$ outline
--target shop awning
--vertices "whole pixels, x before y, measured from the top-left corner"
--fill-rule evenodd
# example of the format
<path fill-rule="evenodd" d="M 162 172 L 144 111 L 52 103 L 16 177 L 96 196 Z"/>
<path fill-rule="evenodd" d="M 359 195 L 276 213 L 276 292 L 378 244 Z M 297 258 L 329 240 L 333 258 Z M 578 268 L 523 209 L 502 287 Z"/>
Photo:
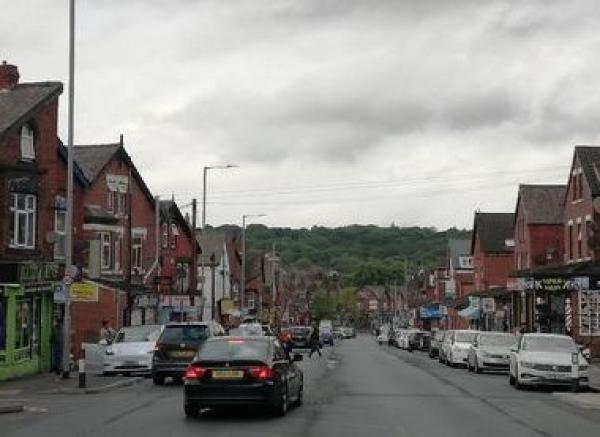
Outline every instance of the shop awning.
<path fill-rule="evenodd" d="M 459 316 L 460 316 L 468 320 L 478 320 L 480 317 L 480 312 L 479 308 L 470 306 L 458 312 Z"/>

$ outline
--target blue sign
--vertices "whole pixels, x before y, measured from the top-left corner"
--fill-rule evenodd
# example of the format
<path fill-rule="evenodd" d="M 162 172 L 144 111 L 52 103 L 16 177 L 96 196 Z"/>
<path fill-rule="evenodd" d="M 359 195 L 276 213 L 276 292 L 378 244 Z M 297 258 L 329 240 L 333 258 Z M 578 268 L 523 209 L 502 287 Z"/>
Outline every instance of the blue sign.
<path fill-rule="evenodd" d="M 420 319 L 422 320 L 441 319 L 442 317 L 442 313 L 440 309 L 438 308 L 434 308 L 420 307 Z"/>

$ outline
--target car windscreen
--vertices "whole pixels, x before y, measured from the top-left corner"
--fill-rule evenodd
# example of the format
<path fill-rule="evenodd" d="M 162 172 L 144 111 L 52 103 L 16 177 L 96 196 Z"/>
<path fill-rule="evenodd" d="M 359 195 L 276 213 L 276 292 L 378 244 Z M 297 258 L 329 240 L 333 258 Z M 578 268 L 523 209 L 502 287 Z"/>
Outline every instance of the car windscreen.
<path fill-rule="evenodd" d="M 479 336 L 479 342 L 481 346 L 511 346 L 516 344 L 516 337 L 513 335 L 484 335 Z"/>
<path fill-rule="evenodd" d="M 200 349 L 197 356 L 197 360 L 206 361 L 235 360 L 256 360 L 265 361 L 269 356 L 270 343 L 266 341 L 259 341 L 248 339 L 231 339 L 227 340 L 223 340 L 206 342 Z"/>
<path fill-rule="evenodd" d="M 560 337 L 527 337 L 523 339 L 522 348 L 524 350 L 530 351 L 551 352 L 576 352 L 577 349 L 572 339 L 567 337 L 566 338 Z"/>
<path fill-rule="evenodd" d="M 455 342 L 468 343 L 472 343 L 477 335 L 477 333 L 475 332 L 461 332 L 459 331 L 455 333 Z"/>
<path fill-rule="evenodd" d="M 160 343 L 174 343 L 197 342 L 204 341 L 208 337 L 209 331 L 207 326 L 203 325 L 190 325 L 186 326 L 166 326 L 160 339 Z"/>
<path fill-rule="evenodd" d="M 307 336 L 310 332 L 310 328 L 292 328 L 292 335 L 297 336 Z"/>
<path fill-rule="evenodd" d="M 152 325 L 147 325 L 145 326 L 128 327 L 120 330 L 116 336 L 115 343 L 147 342 L 151 342 L 157 340 L 160 334 L 160 326 Z"/>

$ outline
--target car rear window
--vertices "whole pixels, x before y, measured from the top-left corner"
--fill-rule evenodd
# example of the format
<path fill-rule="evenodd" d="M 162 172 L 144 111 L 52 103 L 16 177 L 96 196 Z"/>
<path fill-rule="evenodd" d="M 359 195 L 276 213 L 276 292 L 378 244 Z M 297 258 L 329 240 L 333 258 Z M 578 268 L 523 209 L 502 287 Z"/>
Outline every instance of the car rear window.
<path fill-rule="evenodd" d="M 459 342 L 472 343 L 477 335 L 477 332 L 462 332 L 458 331 L 455 335 L 455 342 Z"/>
<path fill-rule="evenodd" d="M 145 325 L 141 326 L 123 328 L 118 332 L 115 343 L 142 342 L 147 342 L 156 341 L 160 334 L 160 326 L 152 325 Z"/>
<path fill-rule="evenodd" d="M 206 361 L 229 360 L 256 360 L 265 361 L 269 356 L 269 343 L 265 341 L 259 341 L 248 339 L 225 339 L 223 340 L 207 342 L 200 348 L 197 359 Z"/>
<path fill-rule="evenodd" d="M 293 328 L 292 330 L 292 334 L 294 335 L 301 336 L 305 336 L 309 334 L 310 330 L 310 328 Z"/>
<path fill-rule="evenodd" d="M 188 326 L 166 326 L 160 339 L 160 343 L 171 343 L 194 342 L 205 341 L 208 337 L 209 332 L 207 326 L 203 325 L 192 325 Z"/>

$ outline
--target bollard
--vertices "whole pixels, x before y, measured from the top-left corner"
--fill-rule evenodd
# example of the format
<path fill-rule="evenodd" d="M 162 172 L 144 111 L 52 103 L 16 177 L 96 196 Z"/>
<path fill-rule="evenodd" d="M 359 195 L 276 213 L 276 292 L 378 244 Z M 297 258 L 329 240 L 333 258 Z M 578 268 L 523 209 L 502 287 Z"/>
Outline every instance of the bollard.
<path fill-rule="evenodd" d="M 86 382 L 85 363 L 85 359 L 79 359 L 78 362 L 78 366 L 79 388 L 86 388 Z"/>

